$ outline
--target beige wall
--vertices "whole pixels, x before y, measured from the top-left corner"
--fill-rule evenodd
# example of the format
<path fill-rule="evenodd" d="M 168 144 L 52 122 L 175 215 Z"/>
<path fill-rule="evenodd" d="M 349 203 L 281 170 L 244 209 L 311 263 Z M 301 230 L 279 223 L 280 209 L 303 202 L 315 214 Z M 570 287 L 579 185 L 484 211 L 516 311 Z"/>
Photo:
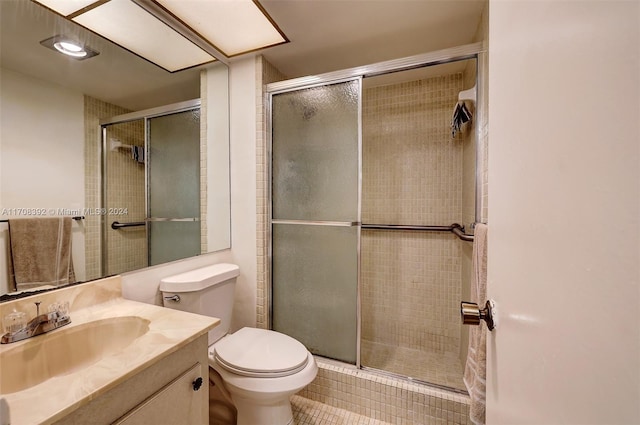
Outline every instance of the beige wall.
<path fill-rule="evenodd" d="M 84 190 L 85 178 L 83 138 L 83 98 L 82 94 L 57 85 L 6 69 L 0 69 L 0 102 L 1 106 L 0 123 L 0 183 L 0 210 L 4 208 L 32 208 L 45 209 L 48 216 L 69 215 L 57 209 L 83 210 L 84 202 Z M 72 248 L 76 279 L 85 280 L 85 222 L 75 220 L 72 225 Z M 0 294 L 8 291 L 7 255 L 8 223 L 0 223 Z M 3 214 L 2 219 L 10 218 L 16 214 Z"/>
<path fill-rule="evenodd" d="M 223 142 L 229 140 L 229 75 L 227 67 L 223 64 L 217 64 L 208 67 L 201 72 L 201 160 L 200 178 L 201 200 L 201 252 L 205 253 L 228 248 L 231 244 L 230 226 L 231 212 L 229 194 L 230 183 L 229 160 L 229 143 Z"/>

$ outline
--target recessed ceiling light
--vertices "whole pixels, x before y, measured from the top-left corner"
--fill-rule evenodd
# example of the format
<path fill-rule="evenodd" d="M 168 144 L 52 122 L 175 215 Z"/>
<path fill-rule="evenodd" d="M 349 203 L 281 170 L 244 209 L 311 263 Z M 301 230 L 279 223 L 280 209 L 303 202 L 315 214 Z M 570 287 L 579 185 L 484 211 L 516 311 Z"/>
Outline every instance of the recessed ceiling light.
<path fill-rule="evenodd" d="M 39 43 L 46 47 L 71 57 L 77 60 L 83 60 L 98 55 L 98 52 L 73 39 L 70 38 L 63 35 L 58 35 L 42 41 Z"/>
<path fill-rule="evenodd" d="M 87 53 L 82 46 L 70 41 L 59 41 L 54 43 L 54 48 L 60 52 L 67 55 L 75 57 L 86 57 Z"/>

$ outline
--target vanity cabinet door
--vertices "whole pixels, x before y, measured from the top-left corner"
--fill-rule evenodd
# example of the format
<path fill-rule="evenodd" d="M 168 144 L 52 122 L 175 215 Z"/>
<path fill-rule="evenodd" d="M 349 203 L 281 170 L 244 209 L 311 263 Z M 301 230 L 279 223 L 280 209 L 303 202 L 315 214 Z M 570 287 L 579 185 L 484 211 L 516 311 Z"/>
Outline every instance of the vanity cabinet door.
<path fill-rule="evenodd" d="M 169 425 L 200 424 L 208 424 L 208 418 L 202 418 L 203 404 L 208 402 L 208 396 L 207 392 L 208 386 L 207 375 L 203 375 L 201 363 L 196 363 L 193 367 L 122 417 L 113 424 L 118 425 L 148 425 L 165 424 Z"/>

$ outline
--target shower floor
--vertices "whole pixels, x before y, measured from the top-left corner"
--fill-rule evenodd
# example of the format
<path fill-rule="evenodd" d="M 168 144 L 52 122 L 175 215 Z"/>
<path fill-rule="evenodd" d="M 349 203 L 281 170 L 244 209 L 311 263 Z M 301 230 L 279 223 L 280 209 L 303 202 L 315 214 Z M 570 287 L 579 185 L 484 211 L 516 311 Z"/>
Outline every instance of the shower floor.
<path fill-rule="evenodd" d="M 361 365 L 409 377 L 430 383 L 466 391 L 463 381 L 463 368 L 457 355 L 450 353 L 438 354 L 415 349 L 388 345 L 362 340 L 361 345 Z"/>

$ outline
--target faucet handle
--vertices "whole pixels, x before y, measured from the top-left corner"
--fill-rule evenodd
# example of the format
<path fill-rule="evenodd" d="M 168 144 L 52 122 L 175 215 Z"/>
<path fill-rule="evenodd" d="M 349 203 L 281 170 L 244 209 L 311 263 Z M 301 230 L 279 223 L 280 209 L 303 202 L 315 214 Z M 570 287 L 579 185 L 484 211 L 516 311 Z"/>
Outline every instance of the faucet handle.
<path fill-rule="evenodd" d="M 22 312 L 14 310 L 14 311 L 5 316 L 3 321 L 5 333 L 14 333 L 19 331 L 25 328 L 27 324 L 26 313 Z"/>
<path fill-rule="evenodd" d="M 36 305 L 37 312 L 36 313 L 36 317 L 40 315 L 39 310 L 40 312 L 40 307 L 41 301 L 38 301 L 33 303 Z"/>
<path fill-rule="evenodd" d="M 48 308 L 49 313 L 57 313 L 60 317 L 67 316 L 69 313 L 69 302 L 67 301 L 65 302 L 55 302 L 49 305 Z"/>

